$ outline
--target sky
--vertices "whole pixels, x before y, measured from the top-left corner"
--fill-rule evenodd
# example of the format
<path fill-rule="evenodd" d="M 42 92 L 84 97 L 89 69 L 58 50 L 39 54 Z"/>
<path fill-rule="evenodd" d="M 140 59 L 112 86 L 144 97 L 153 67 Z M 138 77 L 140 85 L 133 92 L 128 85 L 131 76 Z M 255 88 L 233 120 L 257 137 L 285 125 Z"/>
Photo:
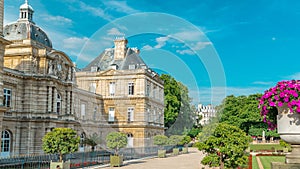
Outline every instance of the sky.
<path fill-rule="evenodd" d="M 140 48 L 140 55 L 149 67 L 158 72 L 170 74 L 189 88 L 189 92 L 194 104 L 200 103 L 218 105 L 228 95 L 246 95 L 258 93 L 262 93 L 282 80 L 300 79 L 300 30 L 300 1 L 296 0 L 190 0 L 183 1 L 179 0 L 166 1 L 156 0 L 138 0 L 116 1 L 94 0 L 27 0 L 34 10 L 33 21 L 47 33 L 53 44 L 53 48 L 65 52 L 79 68 L 83 68 L 106 48 L 114 47 L 113 40 L 117 37 L 125 36 L 128 40 L 128 46 Z M 19 16 L 19 8 L 25 0 L 5 0 L 4 24 L 15 22 Z"/>

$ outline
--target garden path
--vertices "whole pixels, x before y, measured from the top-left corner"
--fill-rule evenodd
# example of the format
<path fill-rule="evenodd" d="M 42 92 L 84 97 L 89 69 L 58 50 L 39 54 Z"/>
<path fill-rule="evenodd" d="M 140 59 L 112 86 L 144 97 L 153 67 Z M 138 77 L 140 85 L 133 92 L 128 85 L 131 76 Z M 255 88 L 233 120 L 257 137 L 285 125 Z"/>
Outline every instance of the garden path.
<path fill-rule="evenodd" d="M 257 156 L 256 155 L 257 164 L 258 162 L 259 169 L 264 169 L 264 168 L 259 157 Z"/>
<path fill-rule="evenodd" d="M 205 155 L 196 148 L 189 148 L 189 153 L 187 154 L 182 154 L 175 156 L 169 156 L 166 158 L 150 158 L 146 159 L 134 160 L 124 162 L 124 165 L 119 169 L 199 169 L 208 168 L 201 165 L 201 161 L 204 156 Z M 110 169 L 113 167 L 110 167 L 106 165 L 107 166 L 102 166 L 96 167 L 93 169 Z"/>

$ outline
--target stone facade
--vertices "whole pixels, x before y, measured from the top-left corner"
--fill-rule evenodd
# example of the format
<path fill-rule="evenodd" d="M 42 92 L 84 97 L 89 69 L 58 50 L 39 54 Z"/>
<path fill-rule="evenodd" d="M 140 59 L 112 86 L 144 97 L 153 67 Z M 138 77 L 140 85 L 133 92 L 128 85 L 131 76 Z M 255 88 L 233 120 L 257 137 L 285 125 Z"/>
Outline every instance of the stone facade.
<path fill-rule="evenodd" d="M 20 8 L 20 17 L 18 21 L 4 27 L 3 34 L 0 38 L 0 92 L 0 99 L 4 101 L 0 103 L 0 131 L 2 131 L 1 144 L 1 156 L 32 154 L 42 154 L 42 137 L 48 132 L 57 127 L 68 127 L 76 130 L 81 139 L 95 134 L 101 137 L 104 141 L 107 134 L 112 131 L 121 131 L 128 135 L 129 146 L 147 146 L 152 145 L 152 139 L 155 134 L 164 134 L 163 107 L 164 109 L 163 83 L 157 74 L 147 67 L 138 55 L 138 50 L 134 48 L 127 48 L 127 42 L 125 38 L 115 40 L 116 58 L 112 60 L 113 64 L 97 58 L 82 70 L 78 70 L 67 55 L 63 52 L 53 49 L 49 38 L 32 20 L 33 9 L 26 1 Z M 3 0 L 0 0 L 0 19 L 3 24 Z M 89 149 L 80 144 L 80 151 L 85 151 Z M 110 50 L 114 56 L 114 48 L 106 50 L 102 56 Z"/>
<path fill-rule="evenodd" d="M 203 126 L 210 123 L 210 120 L 214 117 L 216 117 L 216 111 L 214 106 L 210 104 L 205 106 L 206 105 L 200 104 L 198 104 L 196 112 L 195 111 L 197 119 L 195 119 L 196 121 L 196 125 L 201 125 Z M 200 116 L 202 117 L 199 117 Z"/>

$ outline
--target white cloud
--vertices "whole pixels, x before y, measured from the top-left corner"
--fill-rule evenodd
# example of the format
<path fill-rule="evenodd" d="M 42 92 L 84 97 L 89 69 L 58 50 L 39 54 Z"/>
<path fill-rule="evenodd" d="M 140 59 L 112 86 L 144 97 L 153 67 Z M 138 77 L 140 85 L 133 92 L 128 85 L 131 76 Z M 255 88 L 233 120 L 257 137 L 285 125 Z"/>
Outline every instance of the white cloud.
<path fill-rule="evenodd" d="M 201 40 L 204 34 L 199 30 L 200 31 L 185 31 L 179 32 L 171 35 L 169 36 L 176 38 L 174 39 L 179 39 L 179 40 L 184 42 L 187 41 L 197 41 Z"/>
<path fill-rule="evenodd" d="M 68 24 L 72 24 L 72 20 L 68 18 L 66 18 L 62 16 L 57 16 L 45 15 L 45 17 L 43 17 L 44 20 L 55 24 L 64 24 L 62 25 Z"/>
<path fill-rule="evenodd" d="M 107 31 L 108 36 L 109 35 L 113 35 L 120 36 L 122 35 L 122 36 L 126 35 L 118 30 L 120 29 L 115 28 L 111 28 L 111 29 Z"/>
<path fill-rule="evenodd" d="M 107 1 L 105 4 L 106 6 L 115 10 L 116 11 L 121 12 L 126 14 L 130 14 L 139 12 L 139 11 L 129 6 L 126 2 L 127 1 Z"/>
<path fill-rule="evenodd" d="M 156 45 L 153 47 L 159 49 L 166 45 L 166 43 L 169 39 L 170 38 L 166 36 L 164 37 L 160 37 L 156 38 L 157 45 Z"/>
<path fill-rule="evenodd" d="M 196 50 L 194 51 L 200 50 L 206 47 L 207 45 L 211 45 L 213 43 L 209 42 L 197 42 L 196 44 L 192 44 L 191 48 L 192 46 L 192 50 Z"/>
<path fill-rule="evenodd" d="M 146 46 L 143 46 L 141 50 L 149 50 L 153 49 L 153 47 L 149 45 L 144 45 Z"/>
<path fill-rule="evenodd" d="M 188 49 L 183 49 L 185 50 L 176 50 L 176 52 L 182 55 L 188 54 L 189 55 L 193 55 L 196 53 L 192 50 Z"/>
<path fill-rule="evenodd" d="M 287 77 L 287 79 L 291 79 L 300 80 L 300 72 L 296 72 L 298 73 L 295 73 Z"/>
<path fill-rule="evenodd" d="M 89 39 L 86 37 L 81 38 L 75 37 L 69 37 L 71 38 L 64 39 L 63 42 L 63 47 L 67 49 L 76 49 L 74 50 L 82 49 L 84 45 Z"/>
<path fill-rule="evenodd" d="M 88 5 L 82 2 L 80 2 L 80 9 L 84 11 L 88 12 L 94 15 L 95 16 L 97 16 L 109 21 L 110 21 L 114 18 L 110 15 L 105 13 L 105 11 L 101 8 L 100 7 L 98 8 Z"/>

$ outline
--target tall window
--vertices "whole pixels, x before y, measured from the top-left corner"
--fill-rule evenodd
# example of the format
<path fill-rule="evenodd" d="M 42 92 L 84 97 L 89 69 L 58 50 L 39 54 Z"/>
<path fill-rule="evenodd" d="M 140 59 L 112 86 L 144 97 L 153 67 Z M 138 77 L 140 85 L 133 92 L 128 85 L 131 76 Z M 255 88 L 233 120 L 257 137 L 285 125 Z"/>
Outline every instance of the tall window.
<path fill-rule="evenodd" d="M 85 117 L 85 104 L 81 104 L 81 116 L 83 120 Z"/>
<path fill-rule="evenodd" d="M 1 156 L 9 156 L 11 142 L 10 141 L 11 137 L 10 133 L 6 130 L 4 131 L 2 131 L 1 144 Z"/>
<path fill-rule="evenodd" d="M 110 96 L 114 96 L 115 94 L 115 82 L 110 82 L 109 85 L 109 94 Z"/>
<path fill-rule="evenodd" d="M 97 110 L 97 105 L 94 109 L 93 115 L 93 119 L 96 120 Z"/>
<path fill-rule="evenodd" d="M 94 82 L 90 84 L 90 92 L 96 93 L 96 83 Z"/>
<path fill-rule="evenodd" d="M 134 84 L 135 83 L 132 82 L 128 83 L 128 95 L 134 95 Z"/>
<path fill-rule="evenodd" d="M 4 87 L 4 94 L 3 101 L 3 105 L 7 107 L 11 107 L 11 89 L 5 89 Z"/>
<path fill-rule="evenodd" d="M 150 82 L 147 82 L 146 87 L 146 96 L 149 96 L 150 94 Z"/>
<path fill-rule="evenodd" d="M 134 108 L 128 108 L 128 109 L 127 113 L 128 111 L 127 118 L 128 122 L 129 122 L 133 121 L 134 117 Z"/>
<path fill-rule="evenodd" d="M 133 134 L 129 133 L 128 135 L 127 133 L 127 147 L 130 147 L 128 148 L 133 147 Z"/>
<path fill-rule="evenodd" d="M 61 110 L 61 98 L 60 94 L 57 94 L 56 107 L 57 105 L 56 110 L 57 114 L 60 114 Z"/>
<path fill-rule="evenodd" d="M 79 151 L 82 152 L 84 151 L 84 145 L 85 147 L 84 142 L 84 141 L 86 137 L 86 135 L 83 131 L 83 133 L 81 133 L 80 138 Z"/>
<path fill-rule="evenodd" d="M 109 111 L 108 122 L 114 122 L 115 112 L 115 111 L 114 107 L 109 107 Z"/>

